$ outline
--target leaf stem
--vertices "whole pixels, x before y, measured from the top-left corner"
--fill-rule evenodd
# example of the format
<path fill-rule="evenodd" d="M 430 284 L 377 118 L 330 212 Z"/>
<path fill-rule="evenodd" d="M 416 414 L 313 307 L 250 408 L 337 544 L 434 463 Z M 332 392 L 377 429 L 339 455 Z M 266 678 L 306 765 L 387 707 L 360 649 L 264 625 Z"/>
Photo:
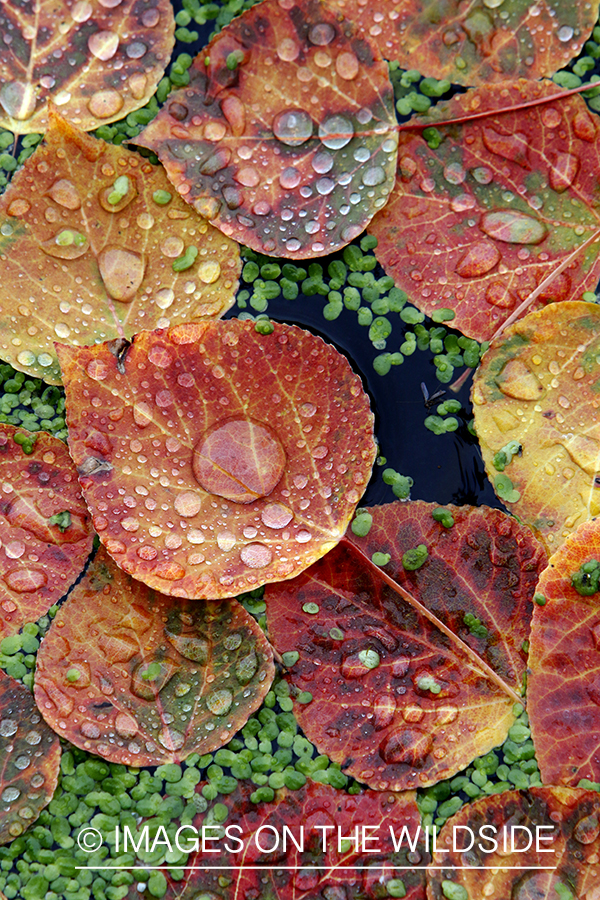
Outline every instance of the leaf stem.
<path fill-rule="evenodd" d="M 554 280 L 559 275 L 566 269 L 579 254 L 584 249 L 592 243 L 600 240 L 600 229 L 598 229 L 580 245 L 566 257 L 562 261 L 550 274 L 543 279 L 537 287 L 511 314 L 499 327 L 492 337 L 490 343 L 498 338 L 508 326 L 512 324 L 523 315 L 523 314 L 537 298 Z"/>
<path fill-rule="evenodd" d="M 485 661 L 449 628 L 432 612 L 411 594 L 402 587 L 377 565 L 351 541 L 344 537 L 342 541 L 346 546 L 351 548 L 360 557 L 361 561 L 374 575 L 382 580 L 396 593 L 427 619 L 465 653 L 476 668 L 482 670 L 482 674 L 494 683 L 516 703 L 526 706 L 525 699 L 517 694 Z"/>
<path fill-rule="evenodd" d="M 453 119 L 436 121 L 433 117 L 425 121 L 411 120 L 399 125 L 398 131 L 410 131 L 419 130 L 431 127 L 435 128 L 475 121 L 481 119 L 534 107 L 566 98 L 572 95 L 582 93 L 600 84 L 600 82 L 585 83 L 578 87 L 527 101 L 514 105 L 470 113 Z"/>

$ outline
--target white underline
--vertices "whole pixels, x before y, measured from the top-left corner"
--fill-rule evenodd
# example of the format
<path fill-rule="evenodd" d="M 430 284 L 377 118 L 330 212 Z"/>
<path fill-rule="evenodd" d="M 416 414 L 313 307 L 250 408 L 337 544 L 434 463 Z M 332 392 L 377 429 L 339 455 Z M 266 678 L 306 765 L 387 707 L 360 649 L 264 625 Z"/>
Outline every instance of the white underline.
<path fill-rule="evenodd" d="M 490 870 L 494 871 L 533 870 L 556 871 L 557 866 L 505 866 L 500 864 L 492 866 L 454 866 L 450 865 L 434 866 L 399 866 L 389 863 L 385 865 L 361 866 L 342 866 L 338 865 L 320 866 L 256 866 L 252 865 L 210 866 L 148 866 L 141 864 L 134 866 L 77 866 L 77 870 L 140 870 L 151 871 L 158 870 L 199 871 L 222 870 L 238 870 L 297 871 L 303 870 L 335 872 L 343 869 L 372 871 L 379 869 L 392 869 L 396 871 L 457 870 Z"/>

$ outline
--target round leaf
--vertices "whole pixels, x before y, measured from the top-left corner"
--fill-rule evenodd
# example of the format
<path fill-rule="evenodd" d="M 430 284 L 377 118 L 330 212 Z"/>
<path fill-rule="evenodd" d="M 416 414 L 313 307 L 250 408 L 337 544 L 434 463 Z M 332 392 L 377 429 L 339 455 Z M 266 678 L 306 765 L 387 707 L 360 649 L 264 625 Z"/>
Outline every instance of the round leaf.
<path fill-rule="evenodd" d="M 325 554 L 341 539 L 369 477 L 375 453 L 368 398 L 345 358 L 324 341 L 294 326 L 277 325 L 271 335 L 258 334 L 252 321 L 232 321 L 179 326 L 164 332 L 141 333 L 118 362 L 107 345 L 79 349 L 59 347 L 67 395 L 70 447 L 96 528 L 104 545 L 122 568 L 149 585 L 177 597 L 230 597 L 266 582 L 292 577 Z"/>
<path fill-rule="evenodd" d="M 173 10 L 168 0 L 148 0 L 142 4 L 129 0 L 101 0 L 94 4 L 86 0 L 69 3 L 62 0 L 24 4 L 15 0 L 8 0 L 2 4 L 0 15 L 0 33 L 11 39 L 0 43 L 0 125 L 20 134 L 44 131 L 48 125 L 48 101 L 52 102 L 76 125 L 86 131 L 121 118 L 143 106 L 150 98 L 163 74 L 173 48 Z"/>
<path fill-rule="evenodd" d="M 38 817 L 41 811 L 51 800 L 57 784 L 61 750 L 58 738 L 43 721 L 29 690 L 0 670 L 0 843 L 7 843 L 23 833 Z"/>
<path fill-rule="evenodd" d="M 409 855 L 405 835 L 400 852 L 394 852 L 394 840 L 400 844 L 403 827 L 410 840 L 416 841 L 421 827 L 415 792 L 398 793 L 366 791 L 355 797 L 324 784 L 310 783 L 297 790 L 279 789 L 271 802 L 254 803 L 250 798 L 256 787 L 246 781 L 230 794 L 218 798 L 203 816 L 196 817 L 193 827 L 206 836 L 205 847 L 189 857 L 187 865 L 196 868 L 182 872 L 182 880 L 167 880 L 167 900 L 181 897 L 234 899 L 241 897 L 267 897 L 277 900 L 324 897 L 333 900 L 375 900 L 384 896 L 401 896 L 408 900 L 425 900 L 425 868 L 428 858 L 422 846 Z M 150 900 L 154 896 L 148 886 L 140 892 L 134 882 L 127 897 L 131 900 Z M 225 836 L 210 843 L 210 838 L 217 836 L 214 821 L 222 822 L 224 828 L 231 829 Z M 384 885 L 396 885 L 399 893 L 383 894 Z M 180 841 L 185 846 L 192 833 L 182 830 Z M 338 836 L 350 837 L 339 850 Z M 219 866 L 226 867 L 228 878 L 224 879 Z M 220 809 L 219 819 L 214 818 L 217 804 Z M 358 829 L 358 846 L 352 841 Z"/>
<path fill-rule="evenodd" d="M 290 667 L 289 678 L 298 690 L 311 693 L 312 702 L 294 708 L 300 725 L 320 751 L 343 765 L 343 770 L 378 790 L 402 790 L 432 784 L 464 768 L 473 758 L 502 743 L 514 719 L 512 699 L 484 674 L 476 659 L 485 661 L 505 683 L 518 689 L 526 666 L 522 643 L 528 637 L 531 600 L 546 555 L 529 530 L 501 512 L 485 508 L 449 507 L 455 523 L 448 529 L 431 516 L 437 505 L 418 502 L 392 504 L 367 510 L 374 520 L 367 537 L 358 537 L 349 532 L 344 542 L 324 559 L 291 583 L 268 586 L 266 593 L 269 635 L 280 655 L 296 650 L 300 658 Z M 450 638 L 389 587 L 377 573 L 365 567 L 353 544 L 368 557 L 381 550 L 391 558 L 382 571 L 417 598 L 451 630 Z M 423 545 L 428 553 L 418 568 L 413 567 L 411 551 Z M 471 659 L 455 638 L 460 638 L 474 653 Z"/>
<path fill-rule="evenodd" d="M 0 529 L 2 540 L 0 551 L 0 638 L 18 632 L 24 623 L 37 619 L 65 594 L 79 575 L 92 548 L 92 532 L 89 515 L 81 494 L 74 465 L 64 444 L 46 433 L 37 433 L 31 454 L 25 452 L 24 445 L 15 441 L 25 433 L 8 425 L 0 424 L 0 464 L 2 475 L 2 498 L 0 502 Z"/>
<path fill-rule="evenodd" d="M 209 753 L 225 744 L 261 704 L 275 674 L 271 649 L 255 620 L 235 600 L 197 604 L 157 594 L 123 573 L 101 548 L 82 581 L 77 585 L 57 614 L 38 654 L 35 684 L 35 700 L 51 728 L 75 745 L 119 764 L 141 766 L 185 759 L 190 753 Z"/>
<path fill-rule="evenodd" d="M 437 128 L 441 143 L 433 150 L 420 134 L 401 133 L 397 180 L 388 204 L 373 220 L 368 230 L 378 238 L 377 258 L 421 310 L 431 315 L 442 309 L 454 310 L 453 327 L 480 341 L 489 340 L 517 306 L 536 290 L 536 307 L 548 301 L 579 299 L 584 291 L 595 289 L 600 273 L 597 242 L 581 248 L 600 228 L 596 199 L 600 186 L 600 159 L 596 154 L 598 127 L 581 96 L 571 96 L 549 102 L 547 98 L 560 91 L 556 85 L 523 81 L 482 88 L 457 96 L 435 116 L 444 120 L 466 117 L 466 122 Z M 539 100 L 539 105 L 518 110 L 519 104 Z M 489 110 L 491 114 L 469 120 Z M 512 111 L 492 113 L 506 107 Z"/>
<path fill-rule="evenodd" d="M 569 302 L 550 306 L 539 312 L 530 314 L 510 327 L 486 354 L 475 376 L 472 392 L 476 429 L 488 474 L 499 495 L 519 517 L 532 525 L 553 553 L 579 523 L 600 513 L 600 486 L 596 477 L 600 470 L 600 429 L 597 423 L 598 391 L 600 384 L 600 310 L 596 304 Z M 519 448 L 506 465 L 507 449 L 515 444 Z"/>
<path fill-rule="evenodd" d="M 221 315 L 233 304 L 240 269 L 239 248 L 195 213 L 176 195 L 161 169 L 142 159 L 139 155 L 87 136 L 54 114 L 45 142 L 26 162 L 0 200 L 0 250 L 4 264 L 0 292 L 0 353 L 16 368 L 55 384 L 61 380 L 53 342 L 58 339 L 78 345 L 131 336 L 142 328 L 167 327 L 171 324 Z"/>
<path fill-rule="evenodd" d="M 528 0 L 484 0 L 483 4 L 465 3 L 460 0 L 445 0 L 442 6 L 435 0 L 384 0 L 375 5 L 359 0 L 330 0 L 332 6 L 362 26 L 387 60 L 398 60 L 400 68 L 415 69 L 429 77 L 449 79 L 453 84 L 478 85 L 522 77 L 532 79 L 551 75 L 579 53 L 597 20 L 599 2 L 580 4 L 563 0 L 533 4 Z"/>
<path fill-rule="evenodd" d="M 355 239 L 386 200 L 394 184 L 397 142 L 393 92 L 385 63 L 366 38 L 350 21 L 336 18 L 320 0 L 300 0 L 296 3 L 266 0 L 237 17 L 197 57 L 189 70 L 190 82 L 186 89 L 170 95 L 165 107 L 137 141 L 157 152 L 172 181 L 186 200 L 224 232 L 260 252 L 295 258 L 325 255 Z"/>
<path fill-rule="evenodd" d="M 596 792 L 555 787 L 534 787 L 526 791 L 508 791 L 467 804 L 448 821 L 440 833 L 431 866 L 427 871 L 428 897 L 432 900 L 475 898 L 492 896 L 517 900 L 570 900 L 595 900 L 598 886 L 598 872 L 600 797 Z M 471 833 L 474 839 L 473 849 L 461 852 L 471 841 Z"/>
<path fill-rule="evenodd" d="M 551 558 L 547 569 L 542 572 L 537 590 L 540 602 L 534 608 L 530 648 L 528 688 L 528 709 L 538 762 L 544 783 L 575 785 L 583 778 L 600 782 L 600 593 L 591 584 L 590 593 L 580 594 L 572 583 L 573 576 L 579 572 L 581 567 L 592 560 L 600 560 L 600 522 L 595 520 L 581 525 Z"/>

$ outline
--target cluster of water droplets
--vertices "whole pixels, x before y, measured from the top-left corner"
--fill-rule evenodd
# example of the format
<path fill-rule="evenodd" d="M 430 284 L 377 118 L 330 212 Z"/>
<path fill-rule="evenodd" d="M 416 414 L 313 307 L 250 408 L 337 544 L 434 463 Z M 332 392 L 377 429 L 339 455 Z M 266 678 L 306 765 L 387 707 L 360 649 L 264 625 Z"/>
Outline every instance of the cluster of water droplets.
<path fill-rule="evenodd" d="M 36 697 L 39 707 L 51 727 L 83 748 L 104 757 L 130 765 L 150 765 L 164 759 L 185 757 L 192 752 L 207 753 L 226 743 L 253 710 L 258 706 L 272 678 L 271 652 L 257 627 L 239 605 L 226 602 L 181 607 L 181 601 L 159 595 L 150 596 L 143 587 L 131 601 L 128 580 L 105 559 L 95 563 L 83 586 L 84 597 L 75 596 L 57 616 L 39 658 Z M 77 604 L 79 626 L 69 627 L 72 604 Z M 96 652 L 90 656 L 87 647 L 90 634 L 95 642 Z M 107 612 L 98 614 L 98 596 Z M 141 642 L 145 648 L 143 657 L 140 651 Z"/>
<path fill-rule="evenodd" d="M 170 6 L 160 0 L 149 0 L 133 8 L 122 0 L 98 0 L 99 6 L 96 10 L 90 0 L 75 0 L 66 16 L 43 22 L 43 26 L 36 25 L 34 16 L 21 22 L 21 35 L 9 15 L 3 36 L 3 52 L 10 70 L 12 66 L 12 44 L 30 43 L 33 49 L 32 74 L 30 79 L 5 80 L 0 89 L 0 106 L 6 116 L 27 126 L 34 115 L 36 127 L 47 122 L 46 102 L 50 101 L 73 122 L 87 130 L 138 108 L 150 94 L 162 75 L 172 48 L 171 26 L 172 14 Z M 79 65 L 82 33 L 87 36 L 83 42 L 88 54 L 87 64 Z M 41 42 L 36 27 L 43 31 L 44 37 Z M 49 54 L 44 48 L 49 44 L 54 48 Z"/>

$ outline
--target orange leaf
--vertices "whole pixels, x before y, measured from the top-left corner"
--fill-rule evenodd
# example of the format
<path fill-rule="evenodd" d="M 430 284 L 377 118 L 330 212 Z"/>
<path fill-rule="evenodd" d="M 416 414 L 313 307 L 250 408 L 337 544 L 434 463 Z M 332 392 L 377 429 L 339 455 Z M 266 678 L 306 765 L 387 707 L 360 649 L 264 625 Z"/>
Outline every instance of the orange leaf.
<path fill-rule="evenodd" d="M 596 591 L 584 596 L 572 585 L 572 578 L 584 563 L 600 558 L 600 523 L 595 520 L 581 525 L 551 558 L 547 569 L 542 572 L 537 590 L 542 604 L 534 607 L 530 648 L 528 690 L 530 722 L 541 774 L 545 783 L 575 785 L 584 777 L 595 782 L 600 781 L 600 598 Z"/>
<path fill-rule="evenodd" d="M 168 0 L 148 0 L 143 5 L 131 0 L 101 0 L 96 4 L 83 0 L 71 4 L 61 0 L 47 2 L 36 0 L 29 4 L 5 0 L 0 11 L 0 31 L 7 39 L 0 44 L 0 125 L 20 134 L 44 131 L 48 125 L 48 101 L 54 103 L 76 125 L 86 131 L 121 118 L 143 106 L 150 98 L 163 74 L 174 44 L 172 7 Z"/>
<path fill-rule="evenodd" d="M 193 753 L 206 754 L 226 744 L 261 703 L 270 686 L 274 673 L 271 648 L 258 625 L 236 600 L 197 604 L 158 594 L 128 576 L 100 549 L 86 574 L 59 611 L 38 653 L 35 684 L 36 701 L 50 727 L 75 745 L 117 763 L 141 766 L 181 760 Z"/>
<path fill-rule="evenodd" d="M 33 451 L 29 456 L 15 440 L 18 430 L 9 425 L 0 424 L 0 459 L 3 487 L 0 503 L 0 528 L 2 539 L 0 554 L 0 638 L 18 632 L 24 623 L 37 619 L 65 594 L 81 572 L 92 547 L 92 531 L 87 510 L 82 498 L 74 466 L 64 443 L 43 432 L 36 436 Z"/>
<path fill-rule="evenodd" d="M 596 482 L 600 468 L 600 427 L 597 420 L 598 392 L 600 385 L 600 310 L 596 304 L 575 301 L 551 305 L 516 322 L 489 349 L 475 375 L 472 392 L 476 428 L 487 472 L 499 495 L 519 517 L 531 524 L 553 553 L 579 523 L 600 513 L 600 485 Z"/>
<path fill-rule="evenodd" d="M 294 3 L 266 0 L 234 19 L 197 57 L 189 70 L 190 85 L 171 96 L 163 109 L 136 142 L 157 152 L 175 186 L 186 200 L 224 232 L 260 252 L 295 258 L 319 256 L 330 253 L 359 236 L 378 208 L 384 205 L 394 184 L 397 141 L 393 93 L 386 65 L 366 36 L 347 20 L 338 20 L 320 0 L 298 0 Z"/>
<path fill-rule="evenodd" d="M 375 454 L 369 400 L 345 358 L 322 340 L 293 326 L 277 325 L 271 335 L 258 335 L 253 322 L 233 319 L 226 322 L 189 325 L 138 335 L 119 361 L 107 345 L 78 349 L 59 346 L 67 396 L 70 449 L 77 466 L 83 490 L 102 542 L 121 567 L 150 586 L 176 596 L 203 598 L 232 596 L 267 582 L 292 577 L 329 551 L 341 539 L 368 480 Z"/>
<path fill-rule="evenodd" d="M 29 690 L 0 670 L 0 794 L 3 802 L 0 814 L 0 843 L 5 844 L 22 834 L 38 817 L 42 809 L 50 802 L 57 785 L 61 752 L 60 743 L 56 735 L 43 722 Z"/>
<path fill-rule="evenodd" d="M 26 162 L 0 200 L 0 249 L 4 256 L 0 303 L 1 355 L 16 368 L 55 384 L 60 382 L 60 372 L 53 345 L 56 338 L 78 345 L 131 336 L 142 329 L 222 315 L 233 303 L 240 267 L 238 247 L 195 213 L 175 195 L 162 170 L 143 160 L 139 155 L 84 134 L 56 115 L 45 141 Z M 193 247 L 198 257 L 186 258 Z"/>
<path fill-rule="evenodd" d="M 381 0 L 376 5 L 360 0 L 329 0 L 329 5 L 360 25 L 387 60 L 398 60 L 401 68 L 416 69 L 424 75 L 440 79 L 446 78 L 455 84 L 481 85 L 518 77 L 533 79 L 551 75 L 569 60 L 577 56 L 596 23 L 598 12 L 598 1 L 582 4 L 568 1 L 532 4 L 529 0 L 484 0 L 484 4 L 447 0 L 442 5 L 436 0 Z"/>
<path fill-rule="evenodd" d="M 596 150 L 598 128 L 580 95 L 549 99 L 561 90 L 554 84 L 519 81 L 481 88 L 455 97 L 430 119 L 442 138 L 438 147 L 432 150 L 420 135 L 403 132 L 400 137 L 397 183 L 387 206 L 372 220 L 369 231 L 378 238 L 377 258 L 422 311 L 429 315 L 443 308 L 454 310 L 453 326 L 479 341 L 490 340 L 507 317 L 534 293 L 536 309 L 548 301 L 579 299 L 585 290 L 594 290 L 600 274 L 596 233 L 600 241 L 600 217 L 596 206 L 600 165 Z M 436 119 L 467 118 L 463 123 L 436 126 Z M 519 110 L 518 104 L 538 99 L 540 104 Z M 469 121 L 469 115 L 491 114 Z M 507 106 L 508 111 L 492 112 Z"/>
<path fill-rule="evenodd" d="M 343 544 L 293 582 L 268 586 L 266 594 L 269 635 L 279 654 L 300 653 L 299 659 L 290 666 L 289 679 L 301 691 L 312 693 L 312 702 L 295 706 L 295 715 L 310 740 L 348 773 L 378 790 L 403 790 L 433 784 L 456 773 L 474 759 L 502 742 L 514 720 L 513 699 L 502 692 L 481 665 L 485 662 L 504 683 L 518 689 L 526 666 L 522 644 L 528 635 L 533 591 L 546 557 L 529 530 L 496 509 L 449 506 L 455 524 L 448 529 L 432 518 L 435 503 L 393 503 L 367 510 L 374 519 L 367 538 L 358 538 L 349 533 Z M 448 636 L 365 566 L 348 541 L 369 557 L 376 551 L 392 556 L 382 571 L 425 605 L 450 630 Z M 402 563 L 404 553 L 421 545 L 428 551 L 421 566 L 413 570 Z"/>
<path fill-rule="evenodd" d="M 516 900 L 566 900 L 572 898 L 595 900 L 598 895 L 598 855 L 600 851 L 600 798 L 596 792 L 555 787 L 533 787 L 526 791 L 508 791 L 467 804 L 447 822 L 441 831 L 431 865 L 427 871 L 428 899 L 439 900 L 450 897 L 481 898 L 491 896 Z M 461 850 L 472 843 L 472 849 Z"/>

